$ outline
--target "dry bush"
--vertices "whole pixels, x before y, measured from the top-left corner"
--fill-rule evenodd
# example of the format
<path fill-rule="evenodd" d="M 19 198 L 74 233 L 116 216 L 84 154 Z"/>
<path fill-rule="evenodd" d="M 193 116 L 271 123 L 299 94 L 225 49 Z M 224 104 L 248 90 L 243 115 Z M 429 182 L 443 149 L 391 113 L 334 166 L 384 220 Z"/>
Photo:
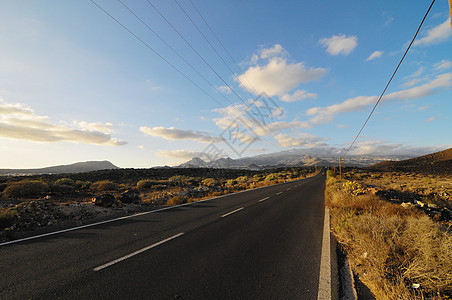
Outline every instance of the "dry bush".
<path fill-rule="evenodd" d="M 327 202 L 331 209 L 331 221 L 332 231 L 346 251 L 355 270 L 378 299 L 448 299 L 452 294 L 452 238 L 450 233 L 421 212 L 413 209 L 405 209 L 399 205 L 388 203 L 373 195 L 366 195 L 354 196 L 349 193 L 345 193 L 341 188 L 341 183 L 328 179 L 326 192 Z M 413 288 L 413 284 L 419 284 L 419 288 Z"/>
<path fill-rule="evenodd" d="M 39 197 L 44 193 L 48 191 L 49 187 L 46 183 L 36 180 L 21 180 L 23 181 L 9 183 L 3 192 L 4 197 Z"/>
<path fill-rule="evenodd" d="M 57 180 L 53 183 L 56 185 L 67 185 L 71 186 L 75 185 L 75 181 L 73 179 L 67 178 L 61 178 Z"/>
<path fill-rule="evenodd" d="M 209 187 L 213 187 L 218 185 L 218 181 L 212 178 L 207 178 L 203 180 L 202 179 L 202 184 L 205 186 Z"/>
<path fill-rule="evenodd" d="M 98 181 L 93 183 L 90 188 L 93 190 L 102 191 L 113 191 L 118 189 L 118 185 L 116 183 L 106 180 L 102 180 L 104 181 Z"/>
<path fill-rule="evenodd" d="M 138 180 L 136 187 L 137 189 L 141 190 L 145 190 L 150 189 L 159 182 L 154 180 L 148 179 L 143 179 L 139 181 Z"/>
<path fill-rule="evenodd" d="M 183 202 L 183 198 L 179 196 L 174 196 L 167 200 L 166 205 L 168 206 L 172 206 L 181 204 Z"/>

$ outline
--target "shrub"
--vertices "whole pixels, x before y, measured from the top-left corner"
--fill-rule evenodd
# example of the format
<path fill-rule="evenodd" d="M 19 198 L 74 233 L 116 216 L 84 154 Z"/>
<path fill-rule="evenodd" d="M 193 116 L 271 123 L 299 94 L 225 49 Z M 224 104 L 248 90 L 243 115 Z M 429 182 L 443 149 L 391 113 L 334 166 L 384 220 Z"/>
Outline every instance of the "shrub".
<path fill-rule="evenodd" d="M 333 178 L 337 176 L 336 172 L 333 170 L 327 170 L 326 174 L 327 176 L 327 178 L 333 177 Z"/>
<path fill-rule="evenodd" d="M 170 183 L 171 183 L 174 185 L 180 185 L 178 186 L 185 185 L 191 183 L 196 180 L 194 178 L 183 175 L 176 175 L 174 176 L 173 176 L 168 179 Z"/>
<path fill-rule="evenodd" d="M 240 183 L 244 183 L 247 182 L 249 178 L 247 177 L 249 176 L 239 176 L 241 177 L 237 177 L 236 180 L 236 181 Z"/>
<path fill-rule="evenodd" d="M 178 205 L 182 203 L 183 202 L 183 198 L 179 196 L 174 196 L 167 200 L 166 205 L 171 206 Z"/>
<path fill-rule="evenodd" d="M 360 184 L 354 181 L 348 181 L 342 185 L 343 189 L 345 193 L 350 194 L 355 196 L 357 195 L 364 194 L 366 191 L 364 187 Z"/>
<path fill-rule="evenodd" d="M 75 185 L 75 181 L 73 179 L 67 178 L 61 178 L 57 180 L 53 183 L 56 185 L 67 185 L 71 186 Z"/>
<path fill-rule="evenodd" d="M 331 209 L 331 224 L 332 230 L 339 242 L 345 250 L 355 272 L 361 274 L 360 278 L 371 290 L 377 299 L 447 299 L 450 294 L 452 267 L 452 237 L 448 230 L 435 222 L 421 212 L 383 201 L 374 195 L 353 195 L 353 191 L 359 190 L 359 185 L 355 182 L 348 182 L 344 184 L 330 177 L 327 181 L 326 200 Z"/>
<path fill-rule="evenodd" d="M 75 187 L 78 189 L 85 190 L 90 188 L 92 184 L 92 182 L 88 181 L 83 181 L 77 180 L 75 183 Z"/>
<path fill-rule="evenodd" d="M 203 180 L 202 179 L 202 183 L 204 186 L 211 187 L 217 186 L 218 184 L 217 180 L 216 180 L 212 178 L 207 178 Z"/>
<path fill-rule="evenodd" d="M 118 186 L 117 184 L 107 180 L 103 180 L 105 181 L 98 181 L 94 183 L 91 185 L 91 189 L 99 191 L 110 191 L 117 190 Z"/>
<path fill-rule="evenodd" d="M 6 197 L 39 197 L 49 189 L 49 186 L 45 183 L 41 181 L 35 180 L 21 180 L 23 181 L 9 183 L 3 192 Z"/>
<path fill-rule="evenodd" d="M 138 180 L 136 187 L 140 190 L 144 190 L 151 189 L 156 183 L 156 181 L 148 179 L 144 179 L 139 181 Z"/>
<path fill-rule="evenodd" d="M 238 183 L 237 180 L 233 179 L 229 179 L 228 181 L 227 179 L 227 185 L 229 186 L 233 186 L 237 184 Z"/>
<path fill-rule="evenodd" d="M 270 173 L 272 174 L 267 175 L 265 179 L 267 181 L 273 181 L 277 179 L 277 177 L 274 173 Z"/>

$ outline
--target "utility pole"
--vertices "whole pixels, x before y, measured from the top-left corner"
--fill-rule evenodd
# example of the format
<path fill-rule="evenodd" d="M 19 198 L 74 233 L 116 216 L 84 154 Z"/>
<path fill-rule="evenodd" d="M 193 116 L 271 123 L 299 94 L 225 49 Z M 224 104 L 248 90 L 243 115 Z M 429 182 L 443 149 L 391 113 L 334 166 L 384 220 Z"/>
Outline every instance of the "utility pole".
<path fill-rule="evenodd" d="M 341 164 L 341 155 L 339 158 L 339 165 L 340 179 L 342 179 Z M 452 1 L 452 0 L 449 0 L 451 1 Z"/>
<path fill-rule="evenodd" d="M 451 31 L 452 29 L 452 0 L 449 0 L 449 5 L 451 20 L 451 25 L 450 23 L 451 27 Z"/>

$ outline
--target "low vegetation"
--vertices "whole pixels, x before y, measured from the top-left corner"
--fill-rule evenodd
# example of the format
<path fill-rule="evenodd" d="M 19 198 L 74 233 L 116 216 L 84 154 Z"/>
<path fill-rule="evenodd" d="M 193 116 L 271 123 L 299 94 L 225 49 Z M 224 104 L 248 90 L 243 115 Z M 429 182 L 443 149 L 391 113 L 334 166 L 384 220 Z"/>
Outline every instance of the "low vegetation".
<path fill-rule="evenodd" d="M 44 193 L 48 191 L 49 187 L 47 183 L 37 180 L 22 180 L 17 182 L 13 182 L 7 185 L 2 194 L 6 197 L 27 197 L 40 196 Z"/>
<path fill-rule="evenodd" d="M 378 299 L 450 299 L 452 295 L 452 236 L 450 230 L 451 220 L 438 217 L 438 214 L 430 215 L 419 205 L 401 205 L 408 199 L 389 199 L 385 196 L 388 190 L 410 192 L 417 195 L 415 201 L 428 201 L 450 207 L 451 202 L 449 190 L 445 185 L 451 178 L 435 178 L 427 183 L 425 175 L 385 173 L 370 173 L 357 170 L 351 170 L 345 173 L 341 181 L 332 172 L 328 172 L 326 200 L 331 212 L 331 230 L 348 256 L 354 271 Z M 422 190 L 426 193 L 416 194 Z"/>
<path fill-rule="evenodd" d="M 246 189 L 251 189 L 306 177 L 315 173 L 315 168 L 282 168 L 261 171 L 218 169 L 126 169 L 107 170 L 84 173 L 25 176 L 0 176 L 0 240 L 5 232 L 25 230 L 32 230 L 38 227 L 56 224 L 66 218 L 71 218 L 76 221 L 92 218 L 99 212 L 99 208 L 109 207 L 113 210 L 134 211 L 142 211 L 158 206 L 171 206 L 218 196 Z M 46 217 L 40 219 L 39 214 Z M 108 211 L 102 208 L 101 212 Z"/>

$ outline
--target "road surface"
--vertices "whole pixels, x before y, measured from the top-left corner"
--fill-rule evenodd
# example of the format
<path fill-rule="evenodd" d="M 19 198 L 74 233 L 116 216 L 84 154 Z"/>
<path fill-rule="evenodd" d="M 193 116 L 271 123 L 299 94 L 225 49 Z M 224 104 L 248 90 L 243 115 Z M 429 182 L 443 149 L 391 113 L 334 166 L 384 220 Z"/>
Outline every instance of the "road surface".
<path fill-rule="evenodd" d="M 0 299 L 6 299 L 172 299 L 318 299 L 319 276 L 324 214 L 324 197 L 325 177 L 320 174 L 314 177 L 278 185 L 233 194 L 193 204 L 153 212 L 134 217 L 53 235 L 0 246 Z"/>

